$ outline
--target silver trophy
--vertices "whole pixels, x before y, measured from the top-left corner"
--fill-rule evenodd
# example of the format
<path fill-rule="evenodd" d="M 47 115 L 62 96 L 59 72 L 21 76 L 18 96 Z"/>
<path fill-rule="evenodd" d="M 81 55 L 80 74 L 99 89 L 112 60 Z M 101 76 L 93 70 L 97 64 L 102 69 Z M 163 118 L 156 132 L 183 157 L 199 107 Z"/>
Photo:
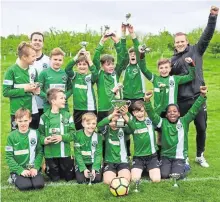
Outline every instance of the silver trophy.
<path fill-rule="evenodd" d="M 93 175 L 90 171 L 88 174 L 89 178 L 89 182 L 88 185 L 91 186 L 92 185 Z"/>
<path fill-rule="evenodd" d="M 170 175 L 170 176 L 172 179 L 174 183 L 173 187 L 179 187 L 179 185 L 177 183 L 177 179 L 179 179 L 181 175 L 180 173 L 173 173 L 171 174 Z"/>
<path fill-rule="evenodd" d="M 26 168 L 29 170 L 33 168 L 34 168 L 34 163 L 28 163 L 27 165 L 26 163 Z"/>
<path fill-rule="evenodd" d="M 136 178 L 135 183 L 135 187 L 134 192 L 138 193 L 139 191 L 140 179 L 138 181 Z"/>
<path fill-rule="evenodd" d="M 104 31 L 106 37 L 114 36 L 115 34 L 111 31 L 110 30 L 110 26 L 106 25 L 104 25 L 105 29 L 105 33 Z"/>
<path fill-rule="evenodd" d="M 83 42 L 80 42 L 80 46 L 83 48 L 80 50 L 86 51 L 86 48 L 88 44 L 89 43 L 85 41 L 81 41 Z"/>
<path fill-rule="evenodd" d="M 141 53 L 146 53 L 150 52 L 151 49 L 150 48 L 145 45 L 147 44 L 142 44 L 144 45 L 139 45 L 139 47 L 138 48 Z"/>
<path fill-rule="evenodd" d="M 128 26 L 130 25 L 129 20 L 131 16 L 131 14 L 130 13 L 126 14 L 125 18 L 126 16 L 126 21 L 122 23 L 123 25 Z"/>

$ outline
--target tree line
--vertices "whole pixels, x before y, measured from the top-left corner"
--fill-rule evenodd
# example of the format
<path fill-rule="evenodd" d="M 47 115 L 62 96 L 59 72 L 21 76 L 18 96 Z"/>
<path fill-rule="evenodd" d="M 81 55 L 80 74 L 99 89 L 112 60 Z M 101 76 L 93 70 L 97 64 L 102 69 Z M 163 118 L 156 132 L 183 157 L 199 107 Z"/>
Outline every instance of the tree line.
<path fill-rule="evenodd" d="M 50 28 L 50 30 L 43 33 L 45 37 L 44 48 L 44 53 L 48 55 L 52 49 L 56 47 L 60 47 L 66 54 L 66 55 L 71 57 L 77 53 L 81 47 L 80 46 L 80 41 L 85 41 L 89 42 L 87 49 L 93 54 L 95 49 L 99 42 L 101 37 L 101 33 L 89 29 L 86 33 L 79 32 L 58 30 L 55 28 Z M 174 48 L 174 38 L 172 34 L 168 31 L 164 29 L 157 34 L 148 33 L 146 34 L 142 34 L 137 32 L 137 36 L 141 44 L 146 44 L 151 50 L 151 52 L 158 52 L 162 57 L 164 53 L 169 52 L 173 52 Z M 16 54 L 16 50 L 18 45 L 21 41 L 29 41 L 29 36 L 22 34 L 17 36 L 15 35 L 10 35 L 6 37 L 1 37 L 1 56 L 13 55 Z M 212 39 L 206 52 L 210 54 L 214 57 L 220 57 L 220 31 L 215 30 L 214 35 Z M 195 44 L 199 39 L 203 31 L 203 28 L 197 28 L 186 34 L 188 38 L 190 44 Z M 104 47 L 104 53 L 111 53 L 114 48 L 114 43 L 108 39 Z M 127 39 L 127 47 L 132 47 L 132 41 Z"/>

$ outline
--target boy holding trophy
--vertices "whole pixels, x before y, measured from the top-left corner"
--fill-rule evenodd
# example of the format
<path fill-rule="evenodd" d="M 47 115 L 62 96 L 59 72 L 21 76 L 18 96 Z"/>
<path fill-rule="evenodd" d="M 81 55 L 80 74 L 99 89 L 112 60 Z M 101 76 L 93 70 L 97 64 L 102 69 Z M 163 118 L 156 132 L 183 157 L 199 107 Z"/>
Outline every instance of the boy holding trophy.
<path fill-rule="evenodd" d="M 7 138 L 7 143 L 5 148 L 6 154 L 6 160 L 10 170 L 10 179 L 9 177 L 10 182 L 14 183 L 16 187 L 20 190 L 40 189 L 44 187 L 44 181 L 43 177 L 39 171 L 40 169 L 43 157 L 43 149 L 40 143 L 40 135 L 38 131 L 30 129 L 29 126 L 32 120 L 30 110 L 23 108 L 21 108 L 16 111 L 15 116 L 15 120 L 18 126 L 18 129 L 11 132 Z"/>
<path fill-rule="evenodd" d="M 68 181 L 73 179 L 73 159 L 71 159 L 71 153 L 70 144 L 73 140 L 73 137 L 75 133 L 75 127 L 72 116 L 65 109 L 64 111 L 66 100 L 66 96 L 63 90 L 58 88 L 51 88 L 47 93 L 47 99 L 51 106 L 41 117 L 40 122 L 39 131 L 41 135 L 41 144 L 44 145 L 44 153 L 46 165 L 46 173 L 52 181 L 58 181 L 61 177 Z"/>

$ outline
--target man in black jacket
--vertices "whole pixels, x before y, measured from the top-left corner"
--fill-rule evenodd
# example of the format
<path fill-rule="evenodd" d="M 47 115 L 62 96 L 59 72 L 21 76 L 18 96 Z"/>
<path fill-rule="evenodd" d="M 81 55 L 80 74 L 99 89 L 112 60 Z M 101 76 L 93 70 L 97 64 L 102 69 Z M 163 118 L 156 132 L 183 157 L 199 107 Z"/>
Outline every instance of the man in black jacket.
<path fill-rule="evenodd" d="M 178 75 L 183 75 L 188 74 L 189 70 L 187 65 L 184 59 L 187 57 L 191 57 L 196 64 L 196 75 L 195 79 L 191 82 L 179 86 L 178 97 L 178 104 L 180 108 L 181 116 L 185 115 L 191 107 L 200 93 L 200 86 L 204 86 L 205 84 L 203 76 L 203 70 L 202 66 L 203 60 L 202 56 L 207 48 L 212 37 L 213 36 L 216 25 L 219 8 L 212 6 L 210 12 L 208 23 L 204 31 L 197 44 L 193 45 L 189 45 L 189 43 L 186 37 L 186 34 L 180 32 L 175 35 L 175 39 L 174 45 L 175 47 L 174 54 L 171 60 L 172 66 L 171 74 Z M 209 167 L 209 165 L 206 161 L 203 155 L 205 148 L 206 133 L 207 123 L 207 117 L 206 104 L 204 104 L 194 121 L 196 127 L 197 135 L 196 139 L 197 147 L 197 156 L 195 160 L 198 163 L 203 167 Z"/>

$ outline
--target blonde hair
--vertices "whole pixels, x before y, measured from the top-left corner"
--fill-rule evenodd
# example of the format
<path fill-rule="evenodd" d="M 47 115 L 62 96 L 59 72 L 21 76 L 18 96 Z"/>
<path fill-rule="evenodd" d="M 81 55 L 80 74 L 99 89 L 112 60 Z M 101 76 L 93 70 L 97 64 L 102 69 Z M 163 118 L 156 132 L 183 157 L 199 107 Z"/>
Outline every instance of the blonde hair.
<path fill-rule="evenodd" d="M 95 120 L 97 121 L 97 117 L 94 113 L 90 112 L 86 112 L 88 113 L 83 114 L 82 118 L 82 122 L 86 121 Z"/>
<path fill-rule="evenodd" d="M 51 52 L 50 54 L 50 58 L 53 56 L 60 55 L 65 56 L 65 53 L 61 48 L 57 47 L 58 48 L 54 48 Z"/>
<path fill-rule="evenodd" d="M 15 119 L 20 119 L 26 115 L 28 115 L 29 118 L 31 118 L 31 114 L 30 110 L 22 107 L 23 108 L 19 108 L 16 112 L 15 115 Z"/>
<path fill-rule="evenodd" d="M 23 41 L 18 45 L 17 50 L 17 54 L 20 59 L 21 59 L 21 58 L 23 55 L 28 56 L 29 54 L 29 50 L 31 49 L 35 51 L 34 47 L 28 42 Z"/>
<path fill-rule="evenodd" d="M 163 59 L 158 60 L 157 65 L 158 67 L 163 64 L 169 63 L 171 66 L 171 62 L 170 59 L 166 58 L 161 58 Z"/>
<path fill-rule="evenodd" d="M 57 94 L 60 92 L 64 93 L 64 90 L 57 88 L 52 88 L 48 90 L 47 93 L 47 99 L 50 105 L 51 103 L 52 105 L 51 100 L 53 100 L 57 98 Z"/>

